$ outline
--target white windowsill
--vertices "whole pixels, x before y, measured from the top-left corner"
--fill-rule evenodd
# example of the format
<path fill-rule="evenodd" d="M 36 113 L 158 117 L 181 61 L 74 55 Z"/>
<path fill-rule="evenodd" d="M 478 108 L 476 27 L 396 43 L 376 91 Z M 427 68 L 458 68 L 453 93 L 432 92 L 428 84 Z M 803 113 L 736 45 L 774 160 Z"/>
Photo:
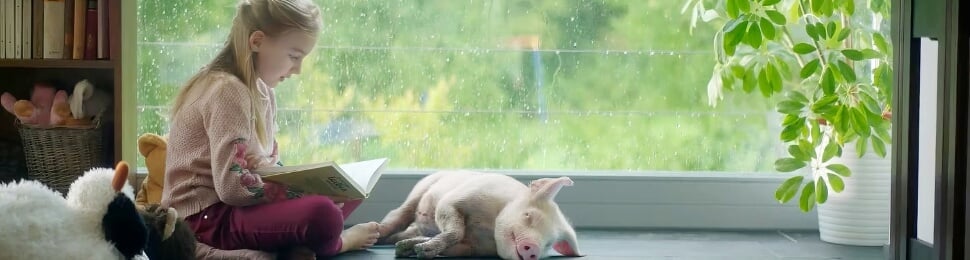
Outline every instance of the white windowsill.
<path fill-rule="evenodd" d="M 564 213 L 577 228 L 636 229 L 733 229 L 756 230 L 817 230 L 817 215 L 815 211 L 804 213 L 799 210 L 796 203 L 780 204 L 774 200 L 774 190 L 789 174 L 678 172 L 580 172 L 545 171 L 537 172 L 510 171 L 493 171 L 507 174 L 525 183 L 535 178 L 555 176 L 570 176 L 576 184 L 561 191 L 556 199 Z M 384 175 L 371 196 L 347 221 L 351 223 L 381 220 L 388 211 L 399 206 L 414 184 L 432 170 L 389 170 Z M 139 183 L 146 172 L 143 168 L 138 168 Z"/>

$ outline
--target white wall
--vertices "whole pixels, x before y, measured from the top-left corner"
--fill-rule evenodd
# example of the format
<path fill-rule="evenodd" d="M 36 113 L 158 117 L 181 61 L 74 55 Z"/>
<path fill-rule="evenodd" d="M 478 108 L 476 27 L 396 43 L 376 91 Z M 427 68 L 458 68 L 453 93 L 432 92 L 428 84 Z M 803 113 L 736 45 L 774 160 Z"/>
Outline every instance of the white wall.
<path fill-rule="evenodd" d="M 926 242 L 932 244 L 934 236 L 934 218 L 936 150 L 937 110 L 938 68 L 938 45 L 937 41 L 922 37 L 921 42 L 920 58 L 919 111 L 919 132 L 918 175 L 917 218 L 917 238 Z"/>

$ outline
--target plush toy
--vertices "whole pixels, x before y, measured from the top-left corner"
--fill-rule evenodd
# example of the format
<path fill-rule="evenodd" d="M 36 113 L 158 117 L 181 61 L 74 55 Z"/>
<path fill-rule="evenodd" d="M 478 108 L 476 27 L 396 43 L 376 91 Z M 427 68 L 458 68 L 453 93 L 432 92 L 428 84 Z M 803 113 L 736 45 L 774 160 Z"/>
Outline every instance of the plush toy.
<path fill-rule="evenodd" d="M 126 163 L 120 162 L 115 170 L 104 168 L 95 168 L 86 172 L 70 185 L 66 199 L 57 192 L 39 182 L 31 180 L 24 180 L 0 185 L 0 212 L 5 212 L 4 217 L 0 218 L 0 228 L 7 239 L 0 239 L 0 259 L 134 259 L 138 256 L 143 259 L 149 236 L 149 231 L 145 225 L 132 200 L 132 187 L 126 184 L 128 168 Z"/>
<path fill-rule="evenodd" d="M 55 94 L 51 112 L 51 124 L 57 126 L 75 126 L 90 125 L 92 124 L 91 120 L 86 118 L 78 119 L 74 118 L 68 100 L 67 92 L 60 90 Z"/>
<path fill-rule="evenodd" d="M 107 110 L 112 101 L 112 96 L 106 92 L 95 88 L 93 84 L 87 80 L 82 80 L 75 85 L 74 89 L 69 101 L 71 113 L 75 119 L 89 119 Z M 110 117 L 110 113 L 105 113 L 105 117 Z"/>
<path fill-rule="evenodd" d="M 30 100 L 19 100 L 11 94 L 6 92 L 0 95 L 0 105 L 7 111 L 15 115 L 19 119 L 21 123 L 31 125 L 49 125 L 51 120 L 50 116 L 56 91 L 53 86 L 39 83 L 34 86 Z"/>
<path fill-rule="evenodd" d="M 144 158 L 148 173 L 147 177 L 142 182 L 135 200 L 136 204 L 144 206 L 150 204 L 156 204 L 160 203 L 163 186 L 165 170 L 165 161 L 166 157 L 167 141 L 165 137 L 150 133 L 145 133 L 140 136 L 137 141 L 138 149 L 140 153 Z"/>
<path fill-rule="evenodd" d="M 154 260 L 161 259 L 191 259 L 195 258 L 196 245 L 195 234 L 179 216 L 175 209 L 163 207 L 157 204 L 149 204 L 145 206 L 139 205 L 137 206 L 150 232 L 148 245 L 146 250 L 146 254 L 149 258 Z"/>

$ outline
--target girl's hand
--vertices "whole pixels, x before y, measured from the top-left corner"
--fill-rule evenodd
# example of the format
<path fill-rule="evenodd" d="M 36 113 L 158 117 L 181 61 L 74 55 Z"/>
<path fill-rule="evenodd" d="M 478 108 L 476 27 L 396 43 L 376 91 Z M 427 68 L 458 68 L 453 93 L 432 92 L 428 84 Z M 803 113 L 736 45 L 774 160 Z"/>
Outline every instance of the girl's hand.
<path fill-rule="evenodd" d="M 340 208 L 342 208 L 343 207 L 345 202 L 349 202 L 355 200 L 350 198 L 339 196 L 327 196 Z"/>

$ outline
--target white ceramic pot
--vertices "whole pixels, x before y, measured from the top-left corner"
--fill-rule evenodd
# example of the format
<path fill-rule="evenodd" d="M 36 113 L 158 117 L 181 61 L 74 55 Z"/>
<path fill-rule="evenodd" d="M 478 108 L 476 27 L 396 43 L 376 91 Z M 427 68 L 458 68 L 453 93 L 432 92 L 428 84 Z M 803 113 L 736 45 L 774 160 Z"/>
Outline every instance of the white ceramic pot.
<path fill-rule="evenodd" d="M 817 205 L 820 237 L 822 241 L 839 244 L 861 246 L 882 246 L 888 244 L 890 227 L 891 193 L 891 155 L 882 158 L 874 154 L 870 148 L 864 157 L 858 158 L 854 143 L 845 144 L 842 157 L 831 159 L 837 163 L 843 163 L 853 171 L 851 177 L 843 178 L 846 187 L 841 193 L 835 193 L 830 190 L 827 201 L 823 204 Z"/>

